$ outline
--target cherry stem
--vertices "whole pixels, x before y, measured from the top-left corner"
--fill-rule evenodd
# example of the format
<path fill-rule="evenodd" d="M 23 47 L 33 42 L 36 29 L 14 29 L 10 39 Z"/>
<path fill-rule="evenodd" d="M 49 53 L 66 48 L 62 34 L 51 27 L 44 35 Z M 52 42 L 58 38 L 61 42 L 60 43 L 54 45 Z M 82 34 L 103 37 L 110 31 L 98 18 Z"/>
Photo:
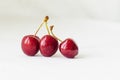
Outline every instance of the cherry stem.
<path fill-rule="evenodd" d="M 50 34 L 47 24 L 47 22 L 49 18 L 50 17 L 46 16 L 45 17 L 43 21 L 39 27 L 36 31 L 34 35 L 36 36 L 36 35 L 43 25 L 45 22 L 46 26 L 47 29 L 49 35 Z"/>
<path fill-rule="evenodd" d="M 55 36 L 55 35 L 52 30 L 53 30 L 54 26 L 53 24 L 51 27 L 50 25 L 50 31 L 53 37 L 60 41 L 61 43 L 62 41 L 62 40 Z"/>
<path fill-rule="evenodd" d="M 47 22 L 49 18 L 47 15 L 44 20 L 45 25 L 48 33 L 50 36 L 50 32 L 48 27 Z"/>
<path fill-rule="evenodd" d="M 46 28 L 49 35 L 50 35 L 50 32 L 48 27 L 47 22 L 45 22 Z"/>
<path fill-rule="evenodd" d="M 34 35 L 36 36 L 36 35 L 42 26 L 43 26 L 44 22 L 43 21 L 37 30 Z"/>

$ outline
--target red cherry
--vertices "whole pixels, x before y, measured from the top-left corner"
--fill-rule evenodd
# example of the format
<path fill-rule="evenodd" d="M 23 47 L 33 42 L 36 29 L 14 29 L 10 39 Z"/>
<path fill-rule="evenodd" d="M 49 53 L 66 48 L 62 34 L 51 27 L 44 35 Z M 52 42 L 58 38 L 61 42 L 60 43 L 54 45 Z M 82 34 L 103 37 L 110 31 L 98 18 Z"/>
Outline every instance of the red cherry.
<path fill-rule="evenodd" d="M 58 42 L 55 38 L 50 35 L 46 35 L 42 37 L 40 41 L 40 46 L 39 44 L 41 54 L 46 57 L 49 57 L 55 54 L 58 48 Z"/>
<path fill-rule="evenodd" d="M 39 37 L 32 35 L 26 35 L 28 36 L 24 36 L 22 40 L 21 46 L 24 53 L 29 56 L 33 56 L 38 52 L 39 48 Z"/>
<path fill-rule="evenodd" d="M 61 43 L 59 47 L 60 52 L 66 57 L 69 58 L 74 58 L 78 53 L 78 47 L 74 41 L 71 39 L 69 38 L 67 39 L 62 42 Z"/>

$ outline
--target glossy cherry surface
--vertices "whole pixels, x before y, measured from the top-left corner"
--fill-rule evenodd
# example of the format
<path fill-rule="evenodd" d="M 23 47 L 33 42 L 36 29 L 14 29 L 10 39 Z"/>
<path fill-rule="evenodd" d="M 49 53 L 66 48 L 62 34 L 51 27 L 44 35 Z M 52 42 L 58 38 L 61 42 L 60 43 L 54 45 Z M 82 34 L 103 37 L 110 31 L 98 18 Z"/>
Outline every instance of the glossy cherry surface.
<path fill-rule="evenodd" d="M 74 41 L 71 39 L 69 38 L 67 39 L 62 42 L 61 43 L 59 47 L 60 52 L 66 57 L 69 58 L 74 58 L 78 53 L 78 47 Z"/>
<path fill-rule="evenodd" d="M 33 56 L 38 52 L 39 48 L 39 37 L 32 35 L 27 35 L 23 37 L 21 44 L 22 49 L 25 54 L 29 56 Z"/>
<path fill-rule="evenodd" d="M 40 46 L 39 44 L 41 54 L 46 57 L 49 57 L 55 54 L 58 48 L 58 42 L 55 38 L 50 35 L 46 35 L 42 37 L 40 41 Z"/>

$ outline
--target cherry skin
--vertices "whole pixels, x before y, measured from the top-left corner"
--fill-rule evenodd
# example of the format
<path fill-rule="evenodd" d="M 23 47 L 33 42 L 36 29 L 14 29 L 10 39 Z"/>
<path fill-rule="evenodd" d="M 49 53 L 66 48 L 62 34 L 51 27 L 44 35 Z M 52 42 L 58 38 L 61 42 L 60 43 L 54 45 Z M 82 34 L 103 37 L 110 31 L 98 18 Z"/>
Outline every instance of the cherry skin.
<path fill-rule="evenodd" d="M 58 49 L 58 42 L 55 38 L 50 35 L 46 35 L 42 37 L 40 41 L 40 46 L 39 44 L 41 54 L 46 57 L 49 57 L 55 54 Z"/>
<path fill-rule="evenodd" d="M 34 35 L 27 35 L 23 37 L 21 44 L 22 49 L 25 54 L 29 56 L 34 56 L 36 53 L 37 55 L 37 53 L 39 49 L 39 39 L 40 41 L 39 37 L 38 37 Z"/>
<path fill-rule="evenodd" d="M 62 55 L 68 58 L 74 58 L 78 53 L 78 47 L 74 41 L 71 39 L 69 38 L 67 39 L 62 42 L 61 43 L 59 47 L 59 49 Z"/>

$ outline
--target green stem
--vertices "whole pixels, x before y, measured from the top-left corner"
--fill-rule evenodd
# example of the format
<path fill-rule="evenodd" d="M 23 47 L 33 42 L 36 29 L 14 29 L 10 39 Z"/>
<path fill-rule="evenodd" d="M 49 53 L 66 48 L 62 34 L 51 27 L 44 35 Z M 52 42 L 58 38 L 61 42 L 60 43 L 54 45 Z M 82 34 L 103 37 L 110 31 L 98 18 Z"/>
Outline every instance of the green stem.
<path fill-rule="evenodd" d="M 45 23 L 47 31 L 48 31 L 48 34 L 50 34 L 50 32 L 47 25 L 47 22 L 49 18 L 50 17 L 46 16 L 45 17 L 43 21 L 35 33 L 34 36 L 36 36 L 36 35 L 40 29 L 43 25 Z"/>
<path fill-rule="evenodd" d="M 45 22 L 46 28 L 49 35 L 50 35 L 50 32 L 48 27 L 47 22 Z"/>
<path fill-rule="evenodd" d="M 61 43 L 62 41 L 62 40 L 55 36 L 53 32 L 54 31 L 52 31 L 54 26 L 50 26 L 50 31 L 53 37 L 60 41 Z"/>
<path fill-rule="evenodd" d="M 43 26 L 44 22 L 43 21 L 37 30 L 34 35 L 36 36 L 36 35 L 42 26 Z"/>

